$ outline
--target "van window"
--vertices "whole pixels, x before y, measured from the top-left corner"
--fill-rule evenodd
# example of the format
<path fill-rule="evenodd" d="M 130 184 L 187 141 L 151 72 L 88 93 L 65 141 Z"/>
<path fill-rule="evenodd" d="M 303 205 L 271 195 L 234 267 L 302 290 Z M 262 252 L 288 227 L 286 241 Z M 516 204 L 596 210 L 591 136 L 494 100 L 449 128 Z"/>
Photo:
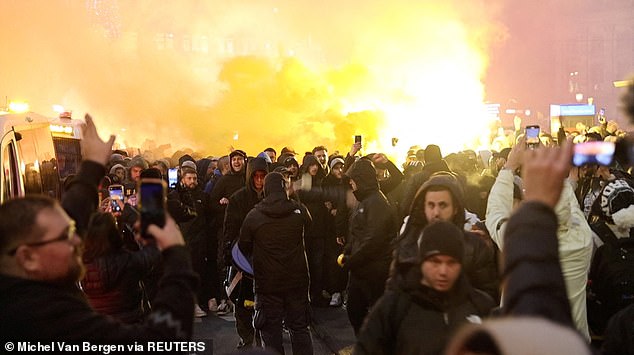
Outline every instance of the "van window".
<path fill-rule="evenodd" d="M 3 179 L 4 177 L 2 194 L 3 198 L 3 201 L 19 196 L 19 172 L 17 169 L 17 159 L 15 153 L 15 149 L 14 142 L 11 142 L 5 146 L 3 154 L 4 159 L 2 159 Z"/>
<path fill-rule="evenodd" d="M 22 138 L 19 142 L 20 151 L 23 162 L 21 168 L 24 175 L 25 189 L 25 194 L 40 194 L 44 193 L 51 196 L 51 191 L 43 191 L 41 171 L 42 165 L 47 165 L 51 164 L 56 165 L 54 148 L 52 142 L 51 135 L 48 125 L 36 128 L 21 131 Z"/>

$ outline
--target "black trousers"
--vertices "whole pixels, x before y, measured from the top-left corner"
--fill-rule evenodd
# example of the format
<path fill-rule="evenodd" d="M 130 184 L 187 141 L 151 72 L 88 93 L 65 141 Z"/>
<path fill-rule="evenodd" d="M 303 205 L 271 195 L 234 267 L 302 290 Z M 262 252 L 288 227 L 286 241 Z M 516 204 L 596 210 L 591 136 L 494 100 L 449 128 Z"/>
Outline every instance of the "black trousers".
<path fill-rule="evenodd" d="M 347 309 L 348 317 L 356 336 L 358 334 L 365 318 L 374 304 L 382 295 L 384 291 L 387 274 L 383 275 L 377 275 L 377 279 L 371 280 L 356 277 L 352 271 L 349 276 Z"/>
<path fill-rule="evenodd" d="M 293 354 L 313 354 L 312 342 L 309 330 L 309 325 L 310 319 L 309 313 L 308 290 L 302 288 L 276 293 L 256 293 L 256 311 L 254 322 L 256 329 L 260 332 L 265 349 L 270 349 L 284 355 L 284 350 L 282 342 L 282 323 L 283 321 L 290 333 Z"/>
<path fill-rule="evenodd" d="M 323 305 L 324 301 L 322 295 L 322 290 L 324 290 L 324 268 L 325 246 L 325 242 L 323 237 L 313 237 L 306 240 L 306 253 L 309 267 L 310 281 L 310 302 L 316 305 Z"/>

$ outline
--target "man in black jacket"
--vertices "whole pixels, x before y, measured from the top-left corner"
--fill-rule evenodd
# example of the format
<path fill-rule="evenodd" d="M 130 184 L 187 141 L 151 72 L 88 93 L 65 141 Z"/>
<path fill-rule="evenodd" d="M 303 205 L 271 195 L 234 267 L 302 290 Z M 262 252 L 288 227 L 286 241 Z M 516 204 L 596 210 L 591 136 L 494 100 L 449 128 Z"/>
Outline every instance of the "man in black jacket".
<path fill-rule="evenodd" d="M 347 173 L 354 194 L 359 203 L 352 213 L 349 224 L 350 232 L 349 239 L 340 258 L 340 264 L 349 271 L 348 298 L 347 310 L 349 319 L 357 335 L 364 319 L 371 307 L 383 293 L 391 259 L 392 245 L 397 232 L 395 212 L 380 189 L 373 163 L 368 158 L 362 158 L 354 164 Z"/>
<path fill-rule="evenodd" d="M 364 325 L 355 348 L 354 354 L 440 354 L 453 333 L 462 325 L 471 322 L 479 323 L 483 317 L 487 316 L 495 304 L 487 294 L 471 287 L 464 277 L 462 270 L 462 262 L 464 255 L 462 231 L 450 222 L 437 222 L 428 226 L 423 230 L 419 252 L 421 262 L 416 271 L 417 276 L 405 288 L 386 292 L 373 308 Z"/>
<path fill-rule="evenodd" d="M 191 267 L 182 236 L 172 219 L 168 218 L 164 229 L 151 224 L 148 230 L 163 253 L 164 272 L 158 294 L 153 303 L 153 311 L 143 325 L 126 325 L 97 314 L 88 304 L 75 286 L 82 271 L 81 253 L 78 248 L 80 242 L 74 227 L 87 225 L 89 214 L 97 209 L 97 185 L 105 173 L 105 169 L 114 139 L 113 135 L 106 143 L 99 138 L 91 117 L 87 115 L 82 137 L 82 154 L 84 158 L 79 172 L 64 196 L 61 206 L 56 202 L 45 197 L 31 197 L 12 200 L 0 206 L 0 315 L 0 337 L 3 341 L 48 340 L 100 341 L 104 343 L 118 343 L 149 340 L 186 340 L 191 337 L 193 322 L 193 290 L 197 281 Z"/>
<path fill-rule="evenodd" d="M 449 221 L 462 230 L 464 225 L 465 215 L 461 188 L 454 175 L 442 173 L 436 173 L 419 190 L 413 202 L 409 215 L 406 220 L 395 252 L 389 288 L 398 287 L 400 281 L 408 278 L 407 274 L 419 263 L 417 245 L 422 229 L 429 224 L 436 221 Z M 463 267 L 467 278 L 473 287 L 484 291 L 497 300 L 499 296 L 499 278 L 494 250 L 474 233 L 463 231 L 465 247 L 465 257 L 463 261 Z"/>
<path fill-rule="evenodd" d="M 282 174 L 275 172 L 266 176 L 264 186 L 265 198 L 252 209 L 244 220 L 238 245 L 245 255 L 252 258 L 255 284 L 256 309 L 254 324 L 261 333 L 264 346 L 283 354 L 282 337 L 282 320 L 290 332 L 293 354 L 313 354 L 312 344 L 308 328 L 309 322 L 308 288 L 309 284 L 308 268 L 304 244 L 304 232 L 311 219 L 304 207 L 287 196 L 290 183 Z"/>
<path fill-rule="evenodd" d="M 231 247 L 237 242 L 244 219 L 249 212 L 263 197 L 264 180 L 269 168 L 265 158 L 257 157 L 250 160 L 247 165 L 247 184 L 234 193 L 229 199 L 225 214 L 223 240 L 226 267 L 232 266 Z M 254 299 L 252 275 L 240 274 L 242 278 L 234 288 L 232 294 L 228 295 L 235 304 L 236 329 L 241 339 L 238 348 L 247 347 L 252 347 L 255 338 L 255 334 L 252 323 L 252 318 L 254 313 L 253 304 Z M 232 279 L 227 281 L 231 282 L 235 276 L 232 275 Z"/>
<path fill-rule="evenodd" d="M 210 278 L 206 252 L 209 239 L 209 221 L 210 217 L 209 196 L 205 194 L 199 184 L 197 171 L 190 167 L 185 166 L 181 168 L 180 180 L 175 189 L 170 192 L 167 198 L 167 206 L 169 214 L 173 217 L 179 226 L 191 255 L 193 268 L 200 278 L 202 282 L 197 298 L 198 302 L 195 308 L 195 317 L 202 317 L 207 315 L 198 304 L 207 305 L 207 301 L 212 297 L 211 290 L 213 286 L 209 284 Z"/>

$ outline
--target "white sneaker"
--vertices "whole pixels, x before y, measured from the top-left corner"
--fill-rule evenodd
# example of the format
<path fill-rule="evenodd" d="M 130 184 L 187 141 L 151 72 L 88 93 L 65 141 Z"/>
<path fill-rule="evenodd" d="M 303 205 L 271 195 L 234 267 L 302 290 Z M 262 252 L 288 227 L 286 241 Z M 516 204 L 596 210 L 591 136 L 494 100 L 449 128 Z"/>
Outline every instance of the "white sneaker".
<path fill-rule="evenodd" d="M 207 313 L 202 310 L 198 304 L 195 304 L 194 312 L 194 316 L 197 318 L 199 318 L 207 316 Z"/>
<path fill-rule="evenodd" d="M 337 307 L 341 306 L 342 302 L 342 298 L 341 294 L 342 293 L 336 292 L 332 294 L 330 302 L 330 306 Z"/>
<path fill-rule="evenodd" d="M 217 302 L 215 298 L 210 298 L 208 302 L 208 307 L 210 312 L 214 312 L 214 313 L 218 312 L 218 306 Z"/>

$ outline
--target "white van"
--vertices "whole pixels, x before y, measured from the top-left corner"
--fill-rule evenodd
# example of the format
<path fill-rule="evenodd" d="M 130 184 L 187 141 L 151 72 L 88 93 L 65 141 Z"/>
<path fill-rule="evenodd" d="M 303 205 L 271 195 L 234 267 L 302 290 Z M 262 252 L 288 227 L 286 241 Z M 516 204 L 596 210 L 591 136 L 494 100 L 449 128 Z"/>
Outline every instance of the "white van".
<path fill-rule="evenodd" d="M 44 194 L 54 198 L 61 198 L 63 182 L 77 173 L 81 159 L 79 121 L 63 118 L 56 119 L 43 116 L 33 112 L 24 113 L 0 113 L 0 165 L 2 169 L 0 173 L 0 203 L 12 198 L 23 196 L 27 194 Z"/>

